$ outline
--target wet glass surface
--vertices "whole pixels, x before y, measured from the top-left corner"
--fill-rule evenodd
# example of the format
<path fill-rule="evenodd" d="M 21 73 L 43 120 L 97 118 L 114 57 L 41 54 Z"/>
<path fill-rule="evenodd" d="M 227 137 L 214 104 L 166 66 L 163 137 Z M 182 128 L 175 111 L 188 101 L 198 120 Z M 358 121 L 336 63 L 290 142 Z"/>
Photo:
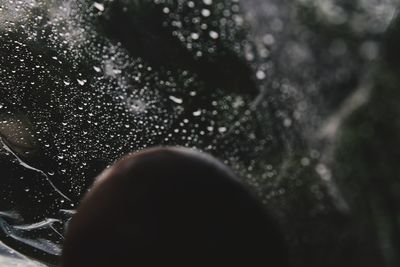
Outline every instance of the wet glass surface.
<path fill-rule="evenodd" d="M 365 146 L 376 137 L 369 135 L 358 146 L 351 140 L 360 140 L 376 126 L 374 117 L 357 119 L 371 109 L 379 115 L 398 112 L 396 108 L 376 106 L 371 99 L 396 99 L 388 84 L 398 84 L 396 77 L 382 61 L 382 45 L 389 35 L 388 27 L 395 16 L 398 4 L 397 0 L 321 1 L 299 0 L 209 0 L 197 1 L 175 0 L 120 0 L 90 1 L 30 0 L 24 1 L 0 0 L 0 239 L 5 245 L 0 244 L 0 253 L 17 267 L 19 261 L 29 261 L 24 255 L 50 265 L 57 262 L 68 222 L 81 198 L 101 171 L 125 154 L 158 145 L 179 145 L 204 151 L 222 159 L 237 172 L 279 219 L 290 244 L 294 266 L 393 266 L 397 263 L 396 246 L 399 236 L 391 234 L 399 229 L 394 218 L 399 209 L 386 209 L 386 198 L 397 199 L 398 193 L 364 188 L 373 186 L 368 179 L 368 167 L 375 159 L 358 157 Z M 383 182 L 390 187 L 396 183 L 390 180 Z M 383 145 L 375 148 L 384 151 Z"/>

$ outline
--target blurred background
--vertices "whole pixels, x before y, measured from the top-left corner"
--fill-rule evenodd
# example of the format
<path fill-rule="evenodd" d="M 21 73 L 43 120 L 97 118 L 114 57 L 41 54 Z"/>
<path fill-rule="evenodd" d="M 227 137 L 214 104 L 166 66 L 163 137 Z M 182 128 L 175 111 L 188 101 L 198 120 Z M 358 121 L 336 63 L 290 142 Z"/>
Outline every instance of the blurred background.
<path fill-rule="evenodd" d="M 400 266 L 400 52 L 400 21 L 398 0 L 147 0 L 66 1 L 62 0 L 0 0 L 0 265 L 6 266 L 53 266 L 58 262 L 66 229 L 77 205 L 98 174 L 125 154 L 160 145 L 179 145 L 207 152 L 221 159 L 237 172 L 278 220 L 286 236 L 292 266 Z"/>

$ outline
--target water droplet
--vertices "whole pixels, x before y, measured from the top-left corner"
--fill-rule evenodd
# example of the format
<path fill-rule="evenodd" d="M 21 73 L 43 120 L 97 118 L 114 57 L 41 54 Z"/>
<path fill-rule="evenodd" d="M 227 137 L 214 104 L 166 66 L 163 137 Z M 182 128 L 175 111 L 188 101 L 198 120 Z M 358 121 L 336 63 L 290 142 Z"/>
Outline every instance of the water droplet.
<path fill-rule="evenodd" d="M 197 33 L 191 33 L 191 38 L 194 40 L 198 40 L 199 38 L 199 34 Z"/>
<path fill-rule="evenodd" d="M 88 80 L 83 80 L 77 79 L 77 81 L 79 84 L 79 85 L 83 86 L 87 81 Z"/>
<path fill-rule="evenodd" d="M 174 96 L 169 96 L 169 99 L 174 102 L 178 104 L 182 104 L 183 102 L 184 101 L 180 98 L 178 98 Z"/>
<path fill-rule="evenodd" d="M 197 116 L 196 117 L 201 115 L 202 113 L 202 111 L 200 110 L 196 110 L 198 111 L 193 112 L 193 116 Z"/>
<path fill-rule="evenodd" d="M 227 130 L 227 128 L 225 127 L 219 127 L 218 130 L 220 133 L 225 133 Z"/>
<path fill-rule="evenodd" d="M 310 159 L 306 157 L 305 157 L 301 159 L 301 162 L 302 166 L 309 166 L 310 164 Z"/>
<path fill-rule="evenodd" d="M 207 17 L 209 17 L 211 14 L 210 10 L 206 9 L 202 9 L 201 12 L 202 16 Z"/>
<path fill-rule="evenodd" d="M 263 38 L 263 41 L 265 45 L 269 45 L 270 46 L 274 44 L 275 40 L 274 36 L 270 34 L 266 34 Z"/>
<path fill-rule="evenodd" d="M 166 8 L 163 8 L 163 12 L 166 14 L 168 14 L 170 11 L 168 7 L 164 7 Z"/>
<path fill-rule="evenodd" d="M 94 2 L 93 6 L 101 12 L 105 11 L 104 10 L 104 5 L 100 3 Z"/>
<path fill-rule="evenodd" d="M 257 71 L 256 75 L 257 79 L 262 80 L 266 78 L 266 75 L 264 71 L 260 70 L 258 71 Z"/>
<path fill-rule="evenodd" d="M 285 127 L 290 127 L 292 124 L 292 120 L 288 118 L 285 118 L 283 123 Z"/>
<path fill-rule="evenodd" d="M 213 39 L 218 39 L 219 38 L 219 34 L 218 33 L 214 31 L 210 31 L 209 34 L 209 36 Z"/>

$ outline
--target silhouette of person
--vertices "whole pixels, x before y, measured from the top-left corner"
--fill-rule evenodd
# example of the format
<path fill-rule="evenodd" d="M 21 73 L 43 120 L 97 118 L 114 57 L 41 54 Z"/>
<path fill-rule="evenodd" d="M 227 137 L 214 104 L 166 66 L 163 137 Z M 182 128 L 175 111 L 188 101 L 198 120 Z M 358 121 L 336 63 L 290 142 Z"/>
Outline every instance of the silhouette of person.
<path fill-rule="evenodd" d="M 246 189 L 231 170 L 218 160 L 208 155 L 182 148 L 154 148 L 126 156 L 101 174 L 81 203 L 68 228 L 61 263 L 62 267 L 97 266 L 274 266 L 287 266 L 287 255 L 283 237 L 276 223 L 250 191 Z"/>

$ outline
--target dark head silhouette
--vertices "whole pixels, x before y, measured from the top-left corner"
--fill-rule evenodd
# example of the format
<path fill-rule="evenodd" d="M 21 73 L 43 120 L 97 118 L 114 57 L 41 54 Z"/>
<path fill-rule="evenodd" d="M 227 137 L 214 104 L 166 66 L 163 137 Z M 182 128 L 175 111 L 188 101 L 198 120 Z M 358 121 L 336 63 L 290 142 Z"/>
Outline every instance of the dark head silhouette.
<path fill-rule="evenodd" d="M 62 260 L 62 267 L 97 266 L 225 266 L 286 266 L 287 258 L 283 239 L 276 225 L 256 199 L 237 179 L 230 169 L 220 162 L 210 156 L 184 149 L 174 148 L 156 148 L 128 156 L 121 160 L 102 174 L 84 199 L 69 227 L 65 243 Z"/>

